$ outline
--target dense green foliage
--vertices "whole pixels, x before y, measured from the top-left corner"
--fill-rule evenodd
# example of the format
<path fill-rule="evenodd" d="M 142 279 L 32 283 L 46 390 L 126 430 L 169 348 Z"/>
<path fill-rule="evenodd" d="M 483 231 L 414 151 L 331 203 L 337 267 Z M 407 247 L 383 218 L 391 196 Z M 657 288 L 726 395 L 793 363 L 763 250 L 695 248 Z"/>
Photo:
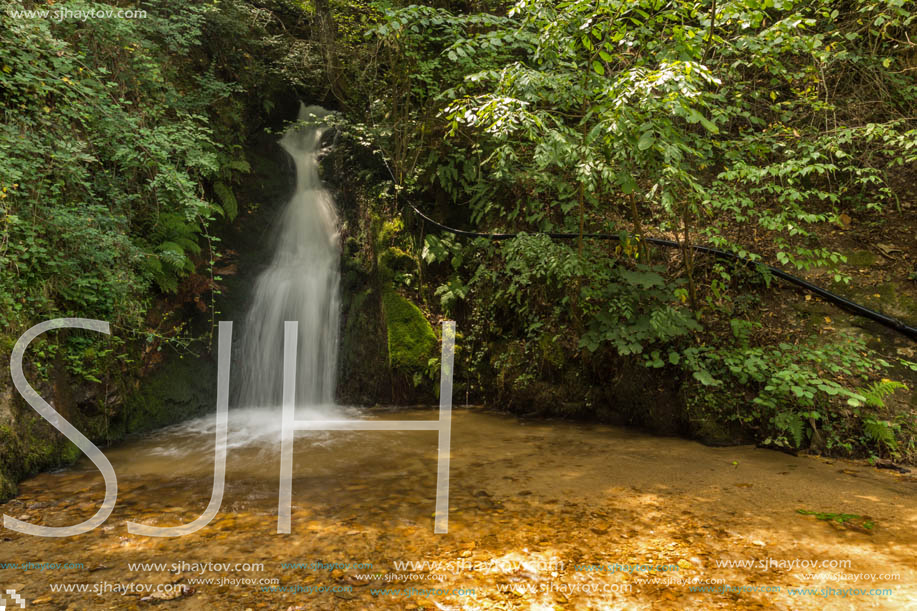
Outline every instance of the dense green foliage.
<path fill-rule="evenodd" d="M 482 391 L 493 389 L 490 368 L 516 362 L 515 389 L 554 371 L 556 383 L 569 384 L 570 363 L 585 375 L 626 356 L 675 379 L 693 412 L 686 419 L 734 420 L 764 443 L 839 451 L 914 452 L 913 409 L 889 415 L 884 399 L 899 386 L 879 381 L 891 367 L 911 378 L 912 364 L 881 359 L 858 339 L 842 336 L 787 340 L 755 321 L 763 304 L 757 288 L 773 284 L 768 274 L 698 259 L 689 246 L 709 243 L 757 261 L 763 256 L 798 271 L 825 272 L 842 289 L 850 280 L 839 266 L 846 256 L 826 245 L 824 234 L 855 219 L 877 225 L 915 196 L 910 176 L 917 162 L 917 91 L 913 2 L 798 2 L 791 0 L 554 2 L 522 0 L 508 5 L 475 6 L 462 11 L 425 6 L 373 6 L 382 15 L 357 62 L 338 69 L 377 77 L 360 81 L 379 88 L 343 98 L 353 131 L 382 149 L 396 186 L 392 202 L 408 198 L 427 209 L 436 200 L 439 218 L 486 231 L 521 233 L 516 239 L 498 244 L 431 235 L 414 252 L 440 284 L 427 289 L 485 353 L 466 355 Z M 557 242 L 536 234 L 550 232 L 620 232 L 619 245 Z M 640 239 L 646 234 L 668 237 L 683 245 L 679 255 L 655 251 Z"/>
<path fill-rule="evenodd" d="M 195 261 L 209 256 L 201 239 L 215 215 L 224 212 L 205 197 L 204 184 L 232 162 L 215 144 L 206 109 L 235 90 L 207 74 L 196 75 L 196 84 L 179 75 L 183 66 L 172 58 L 185 56 L 199 41 L 204 8 L 176 6 L 146 19 L 53 20 L 15 16 L 18 3 L 4 2 L 0 10 L 0 100 L 3 106 L 0 130 L 3 242 L 0 252 L 0 323 L 13 339 L 32 322 L 60 316 L 86 316 L 110 321 L 116 329 L 141 332 L 150 303 L 150 285 L 175 293 L 179 281 L 195 269 Z M 74 11 L 106 7 L 89 3 L 67 3 Z M 94 352 L 92 339 L 81 347 Z M 85 375 L 93 379 L 99 371 L 86 371 Z"/>
<path fill-rule="evenodd" d="M 213 298 L 220 279 L 213 274 L 220 220 L 232 221 L 239 212 L 234 189 L 250 170 L 244 154 L 252 93 L 267 93 L 273 85 L 264 66 L 279 55 L 264 45 L 261 26 L 248 5 L 168 2 L 144 3 L 140 18 L 81 17 L 113 10 L 112 5 L 79 1 L 31 6 L 5 1 L 0 4 L 0 254 L 0 313 L 4 352 L 30 324 L 55 317 L 80 316 L 110 321 L 115 342 L 92 335 L 67 339 L 62 353 L 70 371 L 90 380 L 142 367 L 138 359 L 169 344 L 186 349 L 193 338 L 184 318 L 174 311 L 186 302 L 213 313 Z M 53 335 L 41 339 L 34 363 L 41 372 L 59 348 Z M 26 9 L 51 11 L 48 16 L 24 14 Z"/>
<path fill-rule="evenodd" d="M 3 218 L 9 239 L 3 257 L 4 326 L 13 326 L 19 313 L 49 317 L 58 313 L 90 312 L 121 325 L 141 326 L 145 285 L 153 281 L 166 290 L 175 291 L 179 280 L 194 268 L 191 257 L 202 253 L 198 238 L 218 209 L 203 197 L 201 182 L 218 174 L 221 160 L 204 112 L 209 105 L 233 92 L 233 88 L 203 74 L 199 86 L 186 94 L 175 81 L 177 67 L 167 58 L 186 54 L 197 41 L 202 10 L 191 6 L 167 17 L 144 20 L 103 19 L 80 22 L 14 18 L 8 2 L 3 7 L 2 83 L 3 115 L 2 148 Z"/>

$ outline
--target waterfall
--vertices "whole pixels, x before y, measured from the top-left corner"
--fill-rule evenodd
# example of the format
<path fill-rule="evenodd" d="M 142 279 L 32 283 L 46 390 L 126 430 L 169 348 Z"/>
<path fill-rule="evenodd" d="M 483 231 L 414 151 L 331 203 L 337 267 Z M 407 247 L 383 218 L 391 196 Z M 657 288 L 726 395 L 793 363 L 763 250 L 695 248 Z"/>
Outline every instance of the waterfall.
<path fill-rule="evenodd" d="M 247 407 L 278 406 L 282 403 L 284 321 L 298 321 L 298 338 L 296 392 L 297 406 L 332 405 L 335 392 L 339 311 L 339 259 L 338 222 L 331 194 L 322 186 L 318 173 L 318 159 L 323 126 L 294 125 L 286 131 L 280 142 L 295 162 L 296 178 L 295 191 L 283 210 L 276 234 L 273 257 L 269 265 L 258 277 L 254 287 L 253 300 L 245 317 L 241 348 L 239 405 Z M 323 109 L 300 105 L 299 121 L 312 121 L 328 112 Z"/>

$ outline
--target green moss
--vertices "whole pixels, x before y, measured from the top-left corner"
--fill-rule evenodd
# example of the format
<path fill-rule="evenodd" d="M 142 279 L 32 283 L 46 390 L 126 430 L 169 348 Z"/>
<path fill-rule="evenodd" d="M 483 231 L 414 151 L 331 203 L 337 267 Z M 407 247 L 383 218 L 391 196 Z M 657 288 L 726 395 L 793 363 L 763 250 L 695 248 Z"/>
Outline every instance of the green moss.
<path fill-rule="evenodd" d="M 885 283 L 874 288 L 875 293 L 879 295 L 882 302 L 893 302 L 897 301 L 898 295 L 898 291 L 893 283 Z"/>
<path fill-rule="evenodd" d="M 913 325 L 917 324 L 917 299 L 911 297 L 903 294 L 900 297 L 900 302 L 901 306 L 908 318 L 907 323 L 913 326 Z"/>
<path fill-rule="evenodd" d="M 15 450 L 18 445 L 18 441 L 10 428 L 6 426 L 0 425 L 0 447 L 3 451 L 0 455 L 0 502 L 14 496 L 17 492 L 16 480 L 18 480 L 19 471 L 11 461 L 15 455 Z"/>
<path fill-rule="evenodd" d="M 118 437 L 129 433 L 142 432 L 205 414 L 215 406 L 216 371 L 212 358 L 194 358 L 182 359 L 172 358 L 143 380 L 137 391 L 126 399 L 123 416 L 112 423 L 111 428 Z"/>
<path fill-rule="evenodd" d="M 564 354 L 560 343 L 556 341 L 553 337 L 548 334 L 544 334 L 539 338 L 538 343 L 543 359 L 555 367 L 561 368 L 564 363 Z"/>
<path fill-rule="evenodd" d="M 393 369 L 405 371 L 420 371 L 426 368 L 428 361 L 435 353 L 437 339 L 432 327 L 418 307 L 392 290 L 383 293 L 383 306 L 387 332 L 389 363 Z"/>
<path fill-rule="evenodd" d="M 78 448 L 52 429 L 50 425 L 33 412 L 26 412 L 20 418 L 15 430 L 8 426 L 0 426 L 0 469 L 0 502 L 17 494 L 17 482 L 41 471 L 72 463 L 82 454 Z"/>
<path fill-rule="evenodd" d="M 399 217 L 396 217 L 382 222 L 380 229 L 377 235 L 377 240 L 378 244 L 383 245 L 389 241 L 395 239 L 399 233 L 403 230 L 404 226 L 403 220 Z"/>
<path fill-rule="evenodd" d="M 0 501 L 4 501 L 14 496 L 18 493 L 18 489 L 14 479 L 9 476 L 0 469 Z"/>
<path fill-rule="evenodd" d="M 846 254 L 847 259 L 846 263 L 848 266 L 859 267 L 867 267 L 875 264 L 879 256 L 867 250 L 861 250 Z"/>
<path fill-rule="evenodd" d="M 67 439 L 64 444 L 61 450 L 61 461 L 65 464 L 69 464 L 75 462 L 82 454 L 81 450 L 73 443 Z"/>
<path fill-rule="evenodd" d="M 416 265 L 414 258 L 402 249 L 397 247 L 389 247 L 381 253 L 379 260 L 380 271 L 388 272 L 388 276 L 394 271 L 403 271 L 413 269 Z"/>
<path fill-rule="evenodd" d="M 380 401 L 390 393 L 392 388 L 388 364 L 386 335 L 381 309 L 381 300 L 370 285 L 370 278 L 350 268 L 342 280 L 343 309 L 345 320 L 340 342 L 340 369 L 338 393 L 338 401 L 349 404 L 372 404 Z"/>
<path fill-rule="evenodd" d="M 854 301 L 858 301 L 867 306 L 903 320 L 910 324 L 914 324 L 917 317 L 917 300 L 913 296 L 913 289 L 908 283 L 896 282 L 888 282 L 873 286 L 867 286 L 857 287 L 851 291 Z"/>

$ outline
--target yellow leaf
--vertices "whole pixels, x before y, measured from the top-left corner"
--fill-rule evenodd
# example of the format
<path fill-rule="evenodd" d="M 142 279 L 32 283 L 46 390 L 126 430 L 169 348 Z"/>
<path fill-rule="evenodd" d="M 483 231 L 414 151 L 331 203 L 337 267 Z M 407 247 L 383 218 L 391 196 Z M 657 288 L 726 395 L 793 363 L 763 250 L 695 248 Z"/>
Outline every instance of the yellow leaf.
<path fill-rule="evenodd" d="M 824 318 L 825 322 L 829 324 L 831 323 L 831 318 L 827 316 L 825 317 Z"/>

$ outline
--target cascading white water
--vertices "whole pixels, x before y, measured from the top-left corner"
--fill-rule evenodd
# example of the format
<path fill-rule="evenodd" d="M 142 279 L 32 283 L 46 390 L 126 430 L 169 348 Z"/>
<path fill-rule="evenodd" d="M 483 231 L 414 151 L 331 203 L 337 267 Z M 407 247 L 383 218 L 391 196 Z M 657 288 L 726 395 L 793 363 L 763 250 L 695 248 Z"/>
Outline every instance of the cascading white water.
<path fill-rule="evenodd" d="M 239 405 L 247 407 L 278 406 L 282 403 L 284 321 L 298 321 L 296 400 L 298 406 L 319 406 L 333 403 L 335 389 L 339 314 L 339 258 L 338 221 L 331 196 L 322 186 L 318 173 L 318 158 L 323 126 L 300 126 L 287 129 L 280 143 L 296 163 L 296 188 L 282 215 L 272 261 L 256 280 L 253 301 L 245 318 L 240 365 Z M 299 121 L 312 121 L 328 112 L 318 107 L 300 106 Z"/>

